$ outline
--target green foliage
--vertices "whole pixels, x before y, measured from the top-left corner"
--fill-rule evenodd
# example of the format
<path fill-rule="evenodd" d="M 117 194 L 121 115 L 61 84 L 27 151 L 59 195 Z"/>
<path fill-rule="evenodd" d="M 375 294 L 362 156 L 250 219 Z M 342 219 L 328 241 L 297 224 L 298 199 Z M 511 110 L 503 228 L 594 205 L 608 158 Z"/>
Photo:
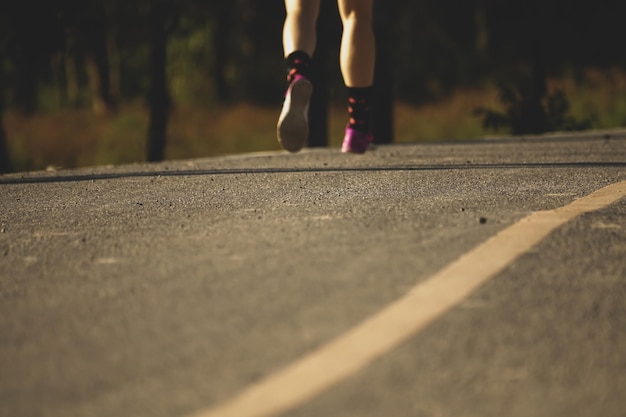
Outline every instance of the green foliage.
<path fill-rule="evenodd" d="M 203 106 L 207 106 L 215 101 L 215 85 L 210 76 L 213 66 L 211 59 L 211 47 L 213 40 L 213 33 L 210 26 L 206 25 L 195 29 L 187 34 L 173 34 L 168 43 L 168 66 L 167 70 L 170 92 L 174 101 L 178 102 L 195 103 Z"/>
<path fill-rule="evenodd" d="M 498 105 L 491 107 L 480 104 L 455 108 L 455 115 L 425 111 L 414 117 L 406 116 L 407 133 L 396 140 L 473 136 L 492 130 L 506 129 L 517 134 L 626 125 L 626 89 L 620 69 L 626 68 L 626 54 L 617 53 L 612 40 L 625 38 L 626 28 L 621 21 L 626 13 L 626 2 L 608 0 L 566 5 L 560 0 L 522 2 L 474 0 L 378 0 L 374 25 L 384 34 L 392 62 L 395 99 L 423 109 L 434 103 L 443 103 L 459 91 L 493 84 L 494 79 L 501 79 Z M 41 113 L 67 115 L 98 110 L 89 124 L 99 126 L 102 117 L 119 117 L 119 121 L 93 135 L 108 143 L 90 147 L 103 157 L 71 159 L 62 155 L 48 160 L 65 167 L 78 163 L 133 160 L 143 154 L 146 117 L 119 113 L 132 106 L 149 101 L 150 77 L 150 8 L 155 0 L 50 0 L 33 9 L 28 1 L 5 1 L 0 8 L 0 96 L 9 111 L 19 110 L 30 115 L 20 123 L 31 124 Z M 283 0 L 160 0 L 171 10 L 162 26 L 167 36 L 167 85 L 175 113 L 177 108 L 195 109 L 226 117 L 222 111 L 228 106 L 251 105 L 268 118 L 270 138 L 276 115 L 271 111 L 279 107 L 285 87 L 281 33 L 285 13 Z M 88 140 L 74 118 L 68 117 L 27 136 L 13 125 L 6 129 L 10 154 L 21 165 L 25 155 L 40 152 L 34 144 L 41 135 L 47 154 L 56 156 L 54 146 L 68 153 Z M 324 64 L 333 103 L 343 105 L 345 98 L 338 60 L 341 28 L 334 0 L 328 0 L 329 19 L 317 29 L 331 55 Z M 548 77 L 557 78 L 585 68 L 618 68 L 615 74 L 582 88 L 541 88 Z M 186 136 L 199 142 L 169 149 L 170 154 L 187 154 L 179 149 L 193 149 L 206 154 L 208 147 L 237 151 L 217 141 L 205 141 L 217 119 Z M 233 122 L 231 143 L 241 147 L 256 132 L 242 131 Z M 532 78 L 537 85 L 516 83 L 521 74 Z M 128 136 L 127 146 L 114 143 L 117 136 Z M 471 111 L 477 107 L 483 126 Z M 167 144 L 177 140 L 170 131 Z M 31 163 L 41 167 L 43 156 Z M 132 126 L 131 119 L 143 121 Z M 344 124 L 343 119 L 331 123 Z"/>
<path fill-rule="evenodd" d="M 536 93 L 536 89 L 529 87 L 530 83 L 513 86 L 500 83 L 498 87 L 499 91 L 499 98 L 504 108 L 503 112 L 481 107 L 476 108 L 475 114 L 483 117 L 483 128 L 498 131 L 502 129 L 508 129 L 513 134 L 537 134 L 554 131 L 572 131 L 589 129 L 592 125 L 591 119 L 578 121 L 568 114 L 570 109 L 568 101 L 564 92 L 559 90 L 551 94 L 543 96 Z"/>
<path fill-rule="evenodd" d="M 559 0 L 547 0 L 540 3 L 496 2 L 481 0 L 378 0 L 390 15 L 386 22 L 394 67 L 396 97 L 406 102 L 421 103 L 443 98 L 456 88 L 480 85 L 504 68 L 524 66 L 532 58 L 534 45 L 540 43 L 549 54 L 543 53 L 547 72 L 554 74 L 567 65 L 613 64 L 624 65 L 626 58 L 610 49 L 605 39 L 621 39 L 619 17 L 626 14 L 626 3 L 601 1 L 563 9 Z M 58 96 L 69 99 L 57 100 L 59 108 L 76 104 L 87 106 L 97 93 L 86 67 L 90 56 L 105 42 L 110 74 L 117 82 L 115 94 L 121 100 L 145 98 L 149 87 L 149 18 L 150 1 L 128 2 L 120 0 L 52 0 L 36 13 L 23 2 L 8 2 L 0 12 L 0 43 L 3 53 L 0 60 L 14 108 L 20 102 L 18 87 L 24 78 L 24 50 L 34 50 L 28 57 L 37 67 L 32 79 L 39 87 L 59 90 Z M 245 101 L 274 105 L 281 100 L 284 78 L 281 38 L 282 24 L 285 14 L 283 0 L 160 0 L 168 3 L 172 11 L 168 24 L 168 64 L 169 86 L 174 100 L 205 106 L 224 102 Z M 333 36 L 331 51 L 337 56 L 340 34 L 339 19 L 335 17 L 319 31 Z M 334 56 L 327 71 L 334 88 L 342 82 Z M 78 85 L 79 93 L 68 93 L 74 80 Z M 66 70 L 75 64 L 76 80 Z M 47 110 L 54 100 L 44 98 Z"/>

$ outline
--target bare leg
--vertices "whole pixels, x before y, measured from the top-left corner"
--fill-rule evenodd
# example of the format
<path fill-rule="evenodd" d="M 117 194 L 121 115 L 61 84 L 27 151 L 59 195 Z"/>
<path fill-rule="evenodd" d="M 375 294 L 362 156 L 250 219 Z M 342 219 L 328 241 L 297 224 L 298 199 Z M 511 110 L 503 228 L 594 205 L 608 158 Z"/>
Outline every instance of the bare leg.
<path fill-rule="evenodd" d="M 375 50 L 375 41 L 372 26 L 372 0 L 338 0 L 339 9 L 343 25 L 343 32 L 341 44 L 340 59 L 341 69 L 345 85 L 349 87 L 367 87 L 372 85 L 374 74 Z"/>
<path fill-rule="evenodd" d="M 316 23 L 319 12 L 320 0 L 285 0 L 285 7 L 287 13 L 283 29 L 283 40 L 284 56 L 286 57 L 294 51 L 302 51 L 308 54 L 312 58 L 316 43 Z"/>
<path fill-rule="evenodd" d="M 278 140 L 282 147 L 291 152 L 296 152 L 306 145 L 309 133 L 308 122 L 308 109 L 313 87 L 307 76 L 310 63 L 316 45 L 316 25 L 321 0 L 285 0 L 285 6 L 287 14 L 283 29 L 283 42 L 284 54 L 288 69 L 288 74 L 287 78 L 289 83 L 282 109 L 278 122 L 277 131 Z"/>
<path fill-rule="evenodd" d="M 341 72 L 348 91 L 348 108 L 349 118 L 342 146 L 342 152 L 357 153 L 364 153 L 369 147 L 374 138 L 371 134 L 369 119 L 369 105 L 374 75 L 375 57 L 375 40 L 372 25 L 372 18 L 373 0 L 338 0 L 338 4 L 343 27 L 343 32 L 341 41 L 340 60 Z"/>

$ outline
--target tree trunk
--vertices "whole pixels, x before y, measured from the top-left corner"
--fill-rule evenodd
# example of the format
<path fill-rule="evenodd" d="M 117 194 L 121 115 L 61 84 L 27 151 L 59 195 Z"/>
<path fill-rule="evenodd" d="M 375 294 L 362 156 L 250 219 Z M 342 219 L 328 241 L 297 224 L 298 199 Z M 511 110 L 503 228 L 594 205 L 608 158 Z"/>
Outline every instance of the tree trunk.
<path fill-rule="evenodd" d="M 328 43 L 318 39 L 316 51 L 313 58 L 313 63 L 310 74 L 311 80 L 314 86 L 313 93 L 310 101 L 308 114 L 309 130 L 308 146 L 313 147 L 324 147 L 328 146 L 328 139 L 329 123 L 328 119 L 330 95 L 328 81 L 328 77 L 326 70 L 329 52 Z"/>
<path fill-rule="evenodd" d="M 2 123 L 0 120 L 0 174 L 7 173 L 11 171 L 11 166 L 10 159 L 8 153 L 8 148 L 6 142 L 6 136 L 4 128 Z"/>
<path fill-rule="evenodd" d="M 76 57 L 77 50 L 74 39 L 69 35 L 66 39 L 67 45 L 65 49 L 64 58 L 65 92 L 65 98 L 71 107 L 78 107 L 80 104 L 80 86 L 77 68 Z"/>
<path fill-rule="evenodd" d="M 225 103 L 231 101 L 231 93 L 227 79 L 225 75 L 230 51 L 231 30 L 233 26 L 233 11 L 234 3 L 230 0 L 219 0 L 216 13 L 217 17 L 216 25 L 214 34 L 213 47 L 214 58 L 213 77 L 215 82 L 216 88 L 215 94 L 218 102 Z"/>
<path fill-rule="evenodd" d="M 324 147 L 328 146 L 328 140 L 329 122 L 328 118 L 330 97 L 330 90 L 328 74 L 327 73 L 328 69 L 329 55 L 336 40 L 336 36 L 340 35 L 338 28 L 338 9 L 335 1 L 326 0 L 322 0 L 317 25 L 317 32 L 316 49 L 312 61 L 312 66 L 310 75 L 314 88 L 309 107 L 308 119 L 309 121 L 309 136 L 308 145 L 311 147 Z"/>
<path fill-rule="evenodd" d="M 106 52 L 108 59 L 109 71 L 109 95 L 114 106 L 117 106 L 121 98 L 121 88 L 120 83 L 121 79 L 120 68 L 120 56 L 117 38 L 117 24 L 115 4 L 114 2 L 104 2 L 105 14 L 106 42 Z"/>
<path fill-rule="evenodd" d="M 543 45 L 547 31 L 547 23 L 541 13 L 541 0 L 534 0 L 530 2 L 531 12 L 531 21 L 529 27 L 534 28 L 530 32 L 530 61 L 532 68 L 532 76 L 528 83 L 525 100 L 522 101 L 522 111 L 525 117 L 520 133 L 524 134 L 529 133 L 534 134 L 543 133 L 549 130 L 547 115 L 542 104 L 547 92 L 547 83 L 546 85 L 547 74 L 545 65 Z"/>
<path fill-rule="evenodd" d="M 99 7 L 91 11 L 92 15 L 87 32 L 88 40 L 86 61 L 87 71 L 90 86 L 92 93 L 93 109 L 95 113 L 101 114 L 114 111 L 116 107 L 111 95 L 110 72 L 108 50 L 107 46 L 109 28 L 107 27 L 108 21 L 104 8 Z"/>
<path fill-rule="evenodd" d="M 4 128 L 3 122 L 4 104 L 3 94 L 4 90 L 0 85 L 0 174 L 6 173 L 11 171 L 11 165 L 9 156 L 8 151 L 8 147 L 6 141 L 6 134 Z"/>
<path fill-rule="evenodd" d="M 393 113 L 394 107 L 393 85 L 393 63 L 391 27 L 393 21 L 392 17 L 393 13 L 391 3 L 385 0 L 374 0 L 374 18 L 373 23 L 374 27 L 376 50 L 375 73 L 374 77 L 371 118 L 372 130 L 375 142 L 381 144 L 394 142 Z"/>
<path fill-rule="evenodd" d="M 162 161 L 164 157 L 167 125 L 170 102 L 166 82 L 166 52 L 167 32 L 166 28 L 167 14 L 166 0 L 151 0 L 150 25 L 151 39 L 150 64 L 151 84 L 149 94 L 150 111 L 147 144 L 147 161 Z"/>
<path fill-rule="evenodd" d="M 17 64 L 17 70 L 18 76 L 15 94 L 15 101 L 17 109 L 24 115 L 33 115 L 37 108 L 38 78 L 39 75 L 38 70 L 40 63 L 37 57 L 37 50 L 32 43 L 26 40 L 20 53 Z"/>

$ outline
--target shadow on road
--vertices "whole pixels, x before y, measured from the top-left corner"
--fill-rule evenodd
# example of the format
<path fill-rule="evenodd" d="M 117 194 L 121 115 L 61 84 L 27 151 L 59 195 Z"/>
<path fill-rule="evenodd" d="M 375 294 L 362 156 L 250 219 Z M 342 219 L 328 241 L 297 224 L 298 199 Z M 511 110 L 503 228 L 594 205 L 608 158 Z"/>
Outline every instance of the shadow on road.
<path fill-rule="evenodd" d="M 159 170 L 151 171 L 147 170 L 123 172 L 76 174 L 65 174 L 61 172 L 56 172 L 49 175 L 41 174 L 42 176 L 24 176 L 17 178 L 11 176 L 4 178 L 0 177 L 0 185 L 50 183 L 74 182 L 99 180 L 167 176 L 197 176 L 220 175 L 255 174 L 304 173 L 325 172 L 370 172 L 415 171 L 462 170 L 509 169 L 517 169 L 521 168 L 530 169 L 583 168 L 626 168 L 626 162 L 600 162 L 526 163 L 484 164 L 468 163 L 463 164 L 413 165 L 391 166 L 355 167 L 316 167 L 262 168 L 239 168 L 180 170 Z"/>

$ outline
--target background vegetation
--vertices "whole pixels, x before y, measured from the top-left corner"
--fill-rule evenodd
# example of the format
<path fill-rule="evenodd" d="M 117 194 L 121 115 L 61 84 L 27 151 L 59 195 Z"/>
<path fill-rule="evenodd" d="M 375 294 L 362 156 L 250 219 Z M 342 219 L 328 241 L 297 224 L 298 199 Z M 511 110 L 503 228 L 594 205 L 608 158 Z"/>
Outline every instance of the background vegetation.
<path fill-rule="evenodd" d="M 283 0 L 52 0 L 45 2 L 25 0 L 0 5 L 0 172 L 198 157 L 230 153 L 279 149 L 275 139 L 275 124 L 285 87 L 281 40 L 282 25 L 285 14 Z M 377 136 L 380 142 L 476 138 L 492 134 L 525 134 L 561 130 L 619 127 L 626 125 L 626 55 L 622 51 L 626 3 L 616 0 L 577 2 L 555 0 L 376 0 L 375 26 L 379 51 L 376 87 L 387 108 L 376 109 L 384 134 Z M 339 146 L 344 121 L 344 91 L 338 65 L 340 27 L 335 0 L 322 0 L 324 5 L 319 24 L 318 90 L 325 92 L 320 109 L 328 115 L 319 122 L 325 126 L 312 146 Z"/>

